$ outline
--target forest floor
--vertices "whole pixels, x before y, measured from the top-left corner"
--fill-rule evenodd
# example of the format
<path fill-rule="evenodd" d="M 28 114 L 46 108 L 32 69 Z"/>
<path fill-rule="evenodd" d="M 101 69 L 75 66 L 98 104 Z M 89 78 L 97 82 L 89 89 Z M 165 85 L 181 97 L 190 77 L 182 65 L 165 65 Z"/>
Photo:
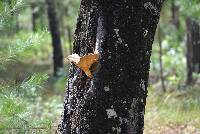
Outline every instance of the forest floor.
<path fill-rule="evenodd" d="M 154 88 L 153 84 L 149 89 L 149 94 L 147 100 L 146 110 L 145 117 L 145 126 L 144 130 L 145 134 L 200 134 L 200 115 L 199 117 L 200 109 L 200 100 L 199 95 L 200 97 L 199 85 L 197 85 L 193 87 L 185 87 L 187 88 L 177 90 L 165 93 L 165 94 L 158 93 L 158 91 Z"/>
<path fill-rule="evenodd" d="M 153 85 L 149 87 L 145 117 L 145 122 L 144 133 L 147 134 L 200 134 L 200 115 L 199 117 L 200 109 L 200 97 L 199 99 L 200 94 L 199 85 L 181 90 L 177 90 L 165 93 L 165 94 L 157 92 L 156 87 L 155 89 Z M 51 76 L 45 84 L 45 91 L 42 97 L 42 103 L 39 109 L 44 108 L 42 111 L 43 113 L 39 115 L 33 115 L 33 117 L 38 119 L 49 118 L 52 122 L 52 129 L 55 130 L 60 118 L 60 115 L 62 111 L 63 96 L 65 88 L 66 77 L 56 80 Z M 5 73 L 6 72 L 0 72 L 1 76 L 8 80 L 11 78 L 15 78 L 16 81 L 23 81 L 27 76 L 37 72 L 41 72 L 49 74 L 51 73 L 50 61 L 46 63 L 42 62 L 42 64 L 38 63 L 33 65 L 29 64 L 25 64 L 20 62 L 15 62 L 15 64 L 10 64 L 8 67 L 10 71 Z"/>

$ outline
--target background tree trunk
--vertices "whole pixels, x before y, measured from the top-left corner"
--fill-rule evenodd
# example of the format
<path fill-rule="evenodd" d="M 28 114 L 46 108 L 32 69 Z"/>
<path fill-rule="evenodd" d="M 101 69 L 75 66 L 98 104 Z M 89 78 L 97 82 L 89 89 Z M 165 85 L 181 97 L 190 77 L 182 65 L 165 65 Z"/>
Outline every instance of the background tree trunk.
<path fill-rule="evenodd" d="M 63 68 L 63 57 L 61 43 L 59 27 L 58 19 L 57 19 L 55 7 L 54 2 L 54 0 L 46 0 L 47 10 L 48 14 L 49 24 L 50 29 L 52 38 L 53 52 L 54 69 L 54 76 L 57 76 L 58 75 L 58 71 L 62 68 Z"/>
<path fill-rule="evenodd" d="M 32 0 L 31 4 L 32 18 L 32 28 L 33 32 L 36 32 L 37 30 L 36 24 L 36 20 L 38 17 L 38 12 L 36 8 L 37 8 L 37 6 L 34 0 L 33 2 Z"/>
<path fill-rule="evenodd" d="M 163 54 L 162 49 L 162 34 L 160 25 L 159 24 L 158 31 L 158 36 L 159 50 L 159 57 L 160 71 L 160 75 L 162 88 L 163 92 L 166 92 L 165 81 L 165 79 L 163 73 L 163 62 L 162 58 Z"/>
<path fill-rule="evenodd" d="M 192 21 L 192 35 L 191 35 L 193 39 L 192 38 L 193 53 L 192 61 L 193 63 L 193 72 L 200 73 L 200 28 L 199 24 L 195 21 Z"/>
<path fill-rule="evenodd" d="M 193 80 L 192 73 L 195 72 L 199 73 L 200 71 L 200 28 L 198 23 L 193 20 L 192 20 L 189 18 L 186 19 L 187 33 L 187 41 L 186 46 L 187 50 L 186 51 L 187 67 L 187 78 L 186 83 L 187 85 L 192 84 Z"/>
<path fill-rule="evenodd" d="M 94 72 L 94 77 L 90 79 L 78 68 L 75 65 L 71 64 L 66 96 L 65 95 L 64 110 L 61 121 L 57 133 L 66 134 L 105 134 L 109 133 L 134 134 L 142 134 L 144 125 L 144 114 L 146 101 L 150 62 L 150 58 L 152 46 L 157 25 L 159 19 L 162 2 L 161 0 L 152 0 L 148 2 L 145 0 L 139 0 L 135 1 L 131 0 L 88 0 L 82 0 L 81 3 L 80 12 L 75 33 L 75 39 L 73 52 L 78 54 L 81 56 L 93 52 L 96 47 L 100 53 L 100 58 L 96 72 Z"/>
<path fill-rule="evenodd" d="M 175 5 L 175 0 L 172 0 L 171 6 L 172 18 L 172 22 L 177 29 L 178 29 L 180 25 L 179 16 L 179 11 L 178 13 L 179 7 Z"/>

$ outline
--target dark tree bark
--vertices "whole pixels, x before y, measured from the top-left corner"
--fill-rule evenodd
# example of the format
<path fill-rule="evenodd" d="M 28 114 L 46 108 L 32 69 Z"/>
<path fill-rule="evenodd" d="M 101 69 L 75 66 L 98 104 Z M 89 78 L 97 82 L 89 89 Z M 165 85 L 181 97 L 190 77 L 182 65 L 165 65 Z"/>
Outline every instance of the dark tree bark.
<path fill-rule="evenodd" d="M 80 12 L 75 33 L 75 39 L 73 52 L 82 56 L 86 54 L 92 53 L 96 47 L 100 53 L 100 57 L 97 69 L 93 74 L 95 76 L 92 78 L 87 77 L 82 70 L 71 63 L 69 78 L 67 86 L 67 92 L 65 96 L 64 107 L 64 111 L 62 117 L 61 122 L 56 133 L 67 134 L 142 134 L 144 125 L 144 114 L 146 101 L 151 51 L 157 24 L 159 20 L 161 6 L 163 1 L 159 0 L 151 0 L 149 1 L 143 0 L 83 0 L 81 2 Z"/>
<path fill-rule="evenodd" d="M 53 52 L 54 69 L 54 76 L 57 76 L 60 69 L 63 68 L 63 58 L 61 42 L 60 35 L 58 19 L 57 19 L 55 7 L 54 2 L 54 0 L 46 0 L 47 9 L 49 22 L 49 25 L 52 38 Z"/>
<path fill-rule="evenodd" d="M 188 17 L 186 21 L 187 29 L 187 41 L 186 45 L 187 49 L 186 55 L 187 63 L 187 77 L 186 84 L 192 84 L 193 80 L 192 73 L 195 72 L 199 73 L 200 71 L 200 28 L 198 23 L 193 20 L 192 20 L 189 18 Z"/>

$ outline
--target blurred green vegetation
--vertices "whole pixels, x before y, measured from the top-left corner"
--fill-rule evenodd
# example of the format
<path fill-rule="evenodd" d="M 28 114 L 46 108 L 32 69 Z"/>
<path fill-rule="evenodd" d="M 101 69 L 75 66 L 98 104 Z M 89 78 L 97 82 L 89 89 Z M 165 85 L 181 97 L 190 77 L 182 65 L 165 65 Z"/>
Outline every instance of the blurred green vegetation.
<path fill-rule="evenodd" d="M 65 59 L 65 71 L 59 79 L 52 76 L 52 54 L 51 37 L 48 28 L 48 22 L 46 13 L 44 0 L 34 0 L 33 2 L 40 3 L 37 9 L 40 15 L 37 21 L 37 31 L 33 32 L 32 30 L 30 2 L 21 0 L 9 0 L 11 1 L 2 0 L 0 3 L 0 134 L 15 132 L 22 134 L 30 130 L 34 131 L 39 134 L 44 133 L 53 133 L 58 123 L 62 111 L 63 99 L 67 77 L 68 64 Z M 171 21 L 171 0 L 165 2 L 161 15 L 160 25 L 162 34 L 162 47 L 163 73 L 167 90 L 166 94 L 161 92 L 159 57 L 159 43 L 157 34 L 153 46 L 151 61 L 150 85 L 145 118 L 145 133 L 164 133 L 172 129 L 181 129 L 182 125 L 191 130 L 183 130 L 189 133 L 200 129 L 200 119 L 199 115 L 200 109 L 200 87 L 199 74 L 193 74 L 197 84 L 189 86 L 185 85 L 186 75 L 186 59 L 185 55 L 186 51 L 186 32 L 185 19 L 189 17 L 199 22 L 200 11 L 199 0 L 175 1 L 175 5 L 179 8 L 178 19 L 181 25 L 177 29 Z M 64 57 L 68 56 L 70 47 L 69 40 L 64 30 L 69 28 L 74 32 L 80 0 L 65 0 L 63 1 L 56 1 L 57 13 L 59 19 Z M 171 125 L 176 127 L 171 127 Z"/>
<path fill-rule="evenodd" d="M 170 1 L 166 1 L 161 12 L 160 25 L 162 37 L 162 59 L 164 70 L 164 74 L 166 85 L 171 86 L 180 87 L 185 85 L 186 77 L 186 70 L 187 72 L 186 65 L 186 38 L 187 31 L 185 22 L 188 17 L 194 20 L 200 24 L 199 17 L 200 13 L 200 9 L 199 2 L 195 0 L 182 2 L 173 0 L 168 0 Z M 158 31 L 157 33 L 154 41 L 151 59 L 151 72 L 154 76 L 154 74 L 158 74 L 160 70 L 159 61 L 159 50 Z M 172 2 L 174 2 L 174 4 L 178 9 L 179 10 L 175 13 L 179 15 L 178 16 L 177 20 L 180 22 L 179 26 L 177 27 L 173 24 L 172 15 L 172 11 L 168 9 L 172 8 Z M 195 73 L 193 73 L 194 77 L 199 75 Z"/>

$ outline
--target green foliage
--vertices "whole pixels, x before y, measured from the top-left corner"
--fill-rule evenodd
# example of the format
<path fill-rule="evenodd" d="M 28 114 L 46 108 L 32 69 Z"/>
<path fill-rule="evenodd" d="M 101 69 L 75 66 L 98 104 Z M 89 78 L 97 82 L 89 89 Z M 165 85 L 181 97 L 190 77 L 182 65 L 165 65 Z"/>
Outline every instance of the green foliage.
<path fill-rule="evenodd" d="M 161 18 L 160 22 L 162 41 L 162 57 L 163 67 L 165 82 L 167 86 L 173 86 L 177 88 L 185 84 L 186 78 L 187 69 L 186 68 L 186 33 L 187 31 L 185 22 L 188 17 L 192 19 L 198 20 L 200 15 L 199 9 L 200 11 L 199 1 L 195 0 L 190 1 L 188 0 L 182 1 L 178 1 L 172 0 L 170 1 L 166 1 L 161 14 Z M 159 49 L 158 38 L 156 37 L 154 42 L 151 60 L 152 62 L 151 66 L 152 72 L 156 72 L 158 74 L 160 69 L 159 62 Z M 178 6 L 178 12 L 175 14 L 178 14 L 178 19 L 180 24 L 178 28 L 172 23 L 172 11 L 168 9 L 170 9 L 172 5 L 172 1 L 174 1 L 176 6 Z"/>
<path fill-rule="evenodd" d="M 179 6 L 181 14 L 182 14 L 187 17 L 189 17 L 195 19 L 199 21 L 200 19 L 200 1 L 198 0 L 185 0 L 183 1 L 176 1 L 176 5 Z"/>
<path fill-rule="evenodd" d="M 75 27 L 76 21 L 76 19 L 78 15 L 78 9 L 80 2 L 80 0 L 69 0 L 65 1 L 57 1 L 57 6 L 59 10 L 57 11 L 58 15 L 61 20 L 63 19 L 64 20 L 63 24 L 64 22 L 64 25 L 70 27 L 72 29 L 76 28 Z M 66 20 L 68 21 L 65 21 Z"/>
<path fill-rule="evenodd" d="M 11 37 L 14 39 L 10 40 L 10 38 L 4 39 L 6 38 L 1 38 L 0 41 L 2 41 L 0 55 L 0 63 L 1 65 L 13 60 L 17 58 L 15 57 L 22 57 L 29 54 L 27 53 L 31 52 L 26 50 L 30 50 L 39 47 L 33 47 L 36 45 L 40 44 L 41 39 L 43 38 L 43 34 L 26 34 L 18 34 L 18 35 Z"/>
<path fill-rule="evenodd" d="M 22 84 L 20 86 L 22 93 L 21 93 L 22 95 L 27 97 L 29 101 L 30 100 L 33 98 L 35 98 L 39 95 L 34 93 L 37 92 L 37 93 L 41 92 L 42 87 L 40 85 L 45 81 L 43 80 L 47 80 L 48 76 L 45 74 L 46 75 L 40 74 L 34 74 L 31 78 L 26 81 L 26 80 L 22 82 Z"/>
<path fill-rule="evenodd" d="M 166 34 L 165 35 L 162 41 L 162 54 L 163 52 L 162 59 L 164 72 L 164 76 L 167 83 L 167 84 L 172 85 L 179 85 L 183 84 L 186 76 L 185 69 L 186 71 L 186 66 L 185 49 L 184 45 L 185 45 L 183 42 L 179 41 L 179 34 L 176 33 L 178 32 L 172 29 L 174 28 L 170 27 L 168 28 L 170 29 L 165 29 L 165 33 L 167 30 L 171 30 L 172 31 Z M 153 46 L 153 54 L 151 58 L 152 63 L 151 65 L 152 71 L 157 72 L 159 72 L 160 68 L 159 63 L 159 45 L 157 41 L 156 40 Z"/>
<path fill-rule="evenodd" d="M 10 129 L 16 129 L 20 132 L 24 132 L 34 127 L 35 123 L 34 125 L 35 120 L 33 120 L 31 116 L 32 112 L 32 108 L 31 108 L 27 106 L 32 105 L 32 101 L 36 102 L 36 96 L 39 96 L 38 92 L 41 92 L 41 86 L 40 86 L 42 82 L 47 79 L 47 75 L 37 74 L 33 75 L 33 76 L 19 84 L 11 86 L 10 84 L 8 85 L 0 85 L 1 89 L 0 90 L 0 119 L 1 117 L 0 125 L 0 132 L 6 132 Z M 44 122 L 43 125 L 47 125 Z"/>
<path fill-rule="evenodd" d="M 52 129 L 52 122 L 56 119 L 55 114 L 59 115 L 62 107 L 61 103 L 61 97 L 59 96 L 49 98 L 45 98 L 46 94 L 46 90 L 43 88 L 45 83 L 47 83 L 48 75 L 44 73 L 36 73 L 32 72 L 27 76 L 22 78 L 22 80 L 18 80 L 12 77 L 11 73 L 15 69 L 17 74 L 17 68 L 12 68 L 12 65 L 17 64 L 21 62 L 28 64 L 32 63 L 32 60 L 45 58 L 49 57 L 51 51 L 50 44 L 50 37 L 48 32 L 42 30 L 37 33 L 33 33 L 22 31 L 18 32 L 17 34 L 13 34 L 12 30 L 15 25 L 16 24 L 11 22 L 16 19 L 15 16 L 19 12 L 20 12 L 25 3 L 21 0 L 12 0 L 10 4 L 5 1 L 0 1 L 0 41 L 1 42 L 0 49 L 0 75 L 2 75 L 0 78 L 0 133 L 6 134 L 15 133 L 17 134 L 30 133 L 38 134 L 53 133 L 49 131 Z M 9 79 L 2 77 L 6 73 Z M 25 68 L 21 70 L 25 71 Z"/>
<path fill-rule="evenodd" d="M 58 89 L 55 91 L 60 92 L 64 92 L 66 87 L 67 77 L 65 76 L 58 78 L 55 83 L 54 85 L 54 89 Z"/>
<path fill-rule="evenodd" d="M 22 10 L 25 5 L 25 2 L 22 0 L 10 0 L 6 1 L 4 0 L 0 2 L 0 30 L 1 34 L 4 33 L 4 35 L 12 33 L 16 26 L 17 22 L 16 18 L 18 15 L 20 10 Z"/>
<path fill-rule="evenodd" d="M 34 129 L 38 131 L 42 128 L 42 134 L 43 133 L 50 133 L 51 127 L 52 127 L 52 123 L 55 119 L 55 114 L 59 114 L 62 107 L 61 103 L 61 99 L 60 97 L 52 98 L 54 97 L 48 98 L 45 102 L 43 97 L 41 96 L 45 93 L 45 89 L 44 91 L 42 86 L 47 79 L 49 77 L 45 74 L 33 74 L 32 76 L 24 80 L 20 83 L 16 83 L 11 80 L 9 81 L 11 82 L 6 81 L 2 81 L 0 85 L 0 133 L 9 133 L 12 131 L 19 133 L 26 133 L 29 131 L 33 131 Z M 24 52 L 28 50 L 24 49 L 20 50 L 22 50 L 17 52 L 20 54 Z M 41 134 L 41 131 L 37 133 Z"/>

